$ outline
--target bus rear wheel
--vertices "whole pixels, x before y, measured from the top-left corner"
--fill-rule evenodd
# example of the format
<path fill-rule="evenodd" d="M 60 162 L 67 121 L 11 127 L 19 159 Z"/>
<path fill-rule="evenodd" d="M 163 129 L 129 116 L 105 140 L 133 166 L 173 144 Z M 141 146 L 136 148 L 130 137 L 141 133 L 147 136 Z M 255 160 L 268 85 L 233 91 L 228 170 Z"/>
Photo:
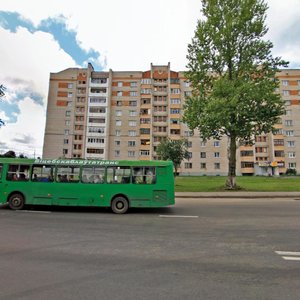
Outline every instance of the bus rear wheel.
<path fill-rule="evenodd" d="M 114 198 L 111 203 L 111 208 L 114 213 L 118 214 L 122 214 L 126 213 L 129 207 L 129 205 L 127 199 L 123 197 L 119 196 L 119 197 Z"/>
<path fill-rule="evenodd" d="M 9 208 L 13 210 L 20 210 L 24 208 L 25 202 L 24 196 L 19 193 L 13 193 L 9 198 L 8 205 L 9 203 Z"/>

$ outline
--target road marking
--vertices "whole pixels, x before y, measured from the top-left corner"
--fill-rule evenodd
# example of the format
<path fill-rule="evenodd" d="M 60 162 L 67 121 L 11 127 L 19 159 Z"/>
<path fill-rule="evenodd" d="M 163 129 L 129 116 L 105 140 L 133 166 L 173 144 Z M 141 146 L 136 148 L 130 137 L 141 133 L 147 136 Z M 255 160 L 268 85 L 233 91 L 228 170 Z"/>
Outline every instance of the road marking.
<path fill-rule="evenodd" d="M 296 252 L 286 251 L 275 251 L 277 254 L 282 255 L 287 255 L 296 256 L 300 256 L 300 252 Z"/>
<path fill-rule="evenodd" d="M 52 212 L 50 211 L 37 211 L 23 210 L 17 210 L 14 212 L 23 213 L 21 212 L 26 213 L 38 213 L 45 214 L 49 214 Z"/>
<path fill-rule="evenodd" d="M 290 256 L 286 257 L 287 256 L 282 256 L 283 259 L 288 260 L 299 260 L 300 262 L 300 257 L 294 257 Z"/>
<path fill-rule="evenodd" d="M 284 251 L 276 251 L 274 252 L 281 256 L 284 260 L 287 260 L 300 261 L 300 252 Z"/>
<path fill-rule="evenodd" d="M 200 216 L 196 216 L 182 215 L 159 215 L 159 217 L 166 218 L 197 218 Z"/>

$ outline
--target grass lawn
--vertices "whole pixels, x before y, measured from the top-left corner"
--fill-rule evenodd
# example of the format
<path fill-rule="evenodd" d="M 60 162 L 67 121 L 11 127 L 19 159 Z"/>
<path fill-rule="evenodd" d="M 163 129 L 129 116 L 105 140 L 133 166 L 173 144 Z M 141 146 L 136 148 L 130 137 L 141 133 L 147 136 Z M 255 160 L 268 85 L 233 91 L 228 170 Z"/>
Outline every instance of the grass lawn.
<path fill-rule="evenodd" d="M 300 177 L 263 177 L 255 176 L 251 177 L 245 176 L 243 177 L 237 177 L 237 184 L 241 189 L 239 190 L 246 191 L 300 191 Z M 184 177 L 178 176 L 175 180 L 175 192 L 210 192 L 225 191 L 225 187 L 226 177 L 220 176 L 198 176 Z"/>

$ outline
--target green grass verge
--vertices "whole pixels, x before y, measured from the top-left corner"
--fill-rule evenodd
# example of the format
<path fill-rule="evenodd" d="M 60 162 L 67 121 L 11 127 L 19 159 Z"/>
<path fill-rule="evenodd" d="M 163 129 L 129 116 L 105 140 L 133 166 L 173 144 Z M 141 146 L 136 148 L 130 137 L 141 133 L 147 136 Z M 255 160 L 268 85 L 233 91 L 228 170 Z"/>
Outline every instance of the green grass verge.
<path fill-rule="evenodd" d="M 237 177 L 236 180 L 237 184 L 242 191 L 276 191 L 300 191 L 300 177 L 262 177 L 258 176 L 250 177 Z M 220 176 L 215 176 L 183 177 L 179 176 L 175 178 L 175 192 L 212 192 L 225 191 L 225 187 L 226 177 Z"/>

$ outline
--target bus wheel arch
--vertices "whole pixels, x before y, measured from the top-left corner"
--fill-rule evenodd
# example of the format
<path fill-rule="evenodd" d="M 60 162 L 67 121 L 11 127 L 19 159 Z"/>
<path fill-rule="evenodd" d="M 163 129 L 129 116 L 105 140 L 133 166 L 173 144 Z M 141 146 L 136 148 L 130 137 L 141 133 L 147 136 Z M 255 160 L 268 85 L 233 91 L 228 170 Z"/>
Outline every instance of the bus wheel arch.
<path fill-rule="evenodd" d="M 13 191 L 8 197 L 8 205 L 10 209 L 15 210 L 20 210 L 24 208 L 25 204 L 25 197 L 23 193 L 17 191 Z"/>
<path fill-rule="evenodd" d="M 127 197 L 125 195 L 121 194 L 118 194 L 114 196 L 111 201 L 111 208 L 114 213 L 119 214 L 124 214 L 128 211 L 129 207 L 129 201 Z"/>

